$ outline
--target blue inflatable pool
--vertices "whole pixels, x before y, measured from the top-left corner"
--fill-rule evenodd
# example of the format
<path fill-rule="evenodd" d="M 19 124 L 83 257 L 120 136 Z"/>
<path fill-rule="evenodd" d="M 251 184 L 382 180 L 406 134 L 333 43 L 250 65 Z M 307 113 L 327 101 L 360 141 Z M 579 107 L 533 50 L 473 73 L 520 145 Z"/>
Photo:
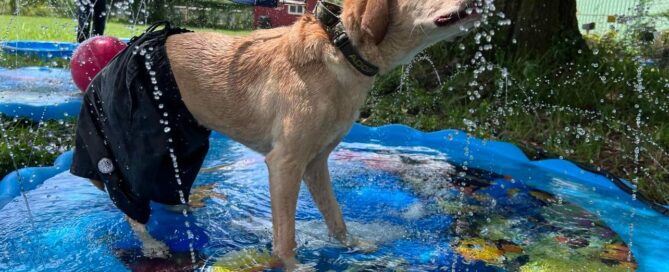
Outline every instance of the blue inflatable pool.
<path fill-rule="evenodd" d="M 29 118 L 35 121 L 54 119 L 61 119 L 71 116 L 75 116 L 79 113 L 82 97 L 80 92 L 73 83 L 69 70 L 43 67 L 28 67 L 16 69 L 6 69 L 0 67 L 0 113 L 13 117 L 22 117 Z"/>
<path fill-rule="evenodd" d="M 72 56 L 73 52 L 77 48 L 77 43 L 59 42 L 33 41 L 5 41 L 0 43 L 0 47 L 2 51 L 11 54 L 17 54 L 23 56 L 36 56 L 43 59 L 48 60 L 55 58 L 68 58 Z"/>
<path fill-rule="evenodd" d="M 450 268 L 473 271 L 667 271 L 669 264 L 663 254 L 669 251 L 669 219 L 623 192 L 604 177 L 581 169 L 569 162 L 560 160 L 531 161 L 512 144 L 479 140 L 455 129 L 428 134 L 398 125 L 375 128 L 356 125 L 330 160 L 333 183 L 351 233 L 377 244 L 380 250 L 370 254 L 348 251 L 330 240 L 321 218 L 306 189 L 302 189 L 298 207 L 299 259 L 321 270 L 342 271 L 348 269 L 370 271 L 404 270 L 431 271 Z M 70 153 L 63 155 L 53 167 L 21 170 L 22 182 L 14 172 L 0 183 L 0 236 L 5 238 L 0 246 L 0 270 L 31 271 L 47 265 L 56 270 L 95 270 L 103 267 L 108 271 L 143 270 L 157 267 L 163 269 L 184 269 L 193 265 L 218 271 L 254 271 L 273 268 L 275 262 L 267 253 L 271 244 L 271 216 L 266 169 L 262 157 L 223 136 L 215 135 L 205 166 L 197 180 L 192 202 L 194 207 L 188 219 L 157 204 L 149 226 L 152 233 L 170 246 L 173 258 L 158 260 L 142 257 L 139 243 L 107 196 L 82 179 L 72 176 L 65 171 L 69 165 Z M 190 263 L 189 243 L 193 245 L 196 263 Z M 18 189 L 22 184 L 26 192 L 27 206 Z"/>
<path fill-rule="evenodd" d="M 233 2 L 238 4 L 254 6 L 271 7 L 277 7 L 279 2 L 278 0 L 230 0 Z"/>
<path fill-rule="evenodd" d="M 0 51 L 9 54 L 14 54 L 22 56 L 35 56 L 47 61 L 56 58 L 63 58 L 68 59 L 72 56 L 78 45 L 78 43 L 43 41 L 2 41 L 0 44 Z M 130 38 L 121 38 L 120 40 L 128 44 Z"/>
<path fill-rule="evenodd" d="M 566 160 L 532 161 L 513 144 L 478 139 L 456 129 L 425 133 L 398 124 L 376 128 L 356 124 L 330 158 L 332 181 L 350 232 L 379 246 L 376 252 L 365 254 L 343 248 L 329 238 L 321 217 L 306 189 L 302 188 L 298 204 L 298 259 L 320 271 L 396 271 L 669 271 L 669 263 L 665 256 L 669 249 L 669 218 L 623 191 L 605 176 L 585 170 Z M 20 169 L 0 180 L 0 271 L 101 271 L 191 270 L 195 268 L 216 271 L 246 271 L 277 270 L 276 261 L 268 253 L 271 246 L 271 216 L 266 167 L 261 156 L 222 135 L 214 134 L 205 164 L 195 184 L 188 217 L 156 204 L 149 225 L 151 233 L 170 247 L 172 257 L 165 259 L 145 258 L 128 225 L 104 192 L 99 191 L 86 180 L 70 175 L 71 153 L 65 153 L 50 167 Z M 77 110 L 81 99 L 68 100 L 66 95 L 57 103 L 29 103 L 30 99 L 0 100 L 0 113 L 35 118 L 35 112 L 54 111 L 53 115 L 43 113 L 40 118 L 62 118 L 64 113 Z M 0 84 L 6 90 L 26 87 L 15 77 L 31 73 L 0 69 L 0 74 L 18 82 Z M 46 84 L 49 93 L 70 92 L 76 89 L 68 84 Z M 56 79 L 61 71 L 32 69 L 42 77 Z"/>

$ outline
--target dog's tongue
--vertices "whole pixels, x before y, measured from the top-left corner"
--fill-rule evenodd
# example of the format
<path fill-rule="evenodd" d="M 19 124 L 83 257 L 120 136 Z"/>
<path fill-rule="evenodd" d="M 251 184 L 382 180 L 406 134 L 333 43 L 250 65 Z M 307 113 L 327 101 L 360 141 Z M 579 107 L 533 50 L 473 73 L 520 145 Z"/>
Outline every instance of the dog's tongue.
<path fill-rule="evenodd" d="M 440 27 L 454 24 L 476 13 L 474 9 L 468 8 L 452 14 L 441 16 L 436 19 L 435 20 L 435 24 Z"/>

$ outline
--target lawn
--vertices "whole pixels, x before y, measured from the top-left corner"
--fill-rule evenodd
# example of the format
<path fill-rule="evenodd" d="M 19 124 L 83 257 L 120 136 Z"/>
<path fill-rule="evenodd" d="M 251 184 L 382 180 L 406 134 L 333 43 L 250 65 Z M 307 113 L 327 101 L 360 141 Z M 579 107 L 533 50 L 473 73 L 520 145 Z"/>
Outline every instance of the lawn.
<path fill-rule="evenodd" d="M 73 18 L 34 17 L 26 16 L 20 16 L 0 15 L 0 40 L 30 40 L 75 42 L 76 28 L 77 23 Z M 123 38 L 129 38 L 142 33 L 147 26 L 141 25 L 131 25 L 111 22 L 107 24 L 105 34 L 108 35 Z M 217 29 L 190 28 L 196 31 L 211 31 L 234 35 L 245 35 L 251 31 L 237 31 Z"/>

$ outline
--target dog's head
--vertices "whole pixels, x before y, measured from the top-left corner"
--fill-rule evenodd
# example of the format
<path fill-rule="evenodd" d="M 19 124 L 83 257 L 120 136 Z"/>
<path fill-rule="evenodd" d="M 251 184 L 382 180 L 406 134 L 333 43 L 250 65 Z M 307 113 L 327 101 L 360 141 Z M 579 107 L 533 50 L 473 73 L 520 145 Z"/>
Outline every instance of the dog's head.
<path fill-rule="evenodd" d="M 419 52 L 438 41 L 451 40 L 465 33 L 464 29 L 471 28 L 480 18 L 474 5 L 474 0 L 345 0 L 342 20 L 354 43 L 361 51 L 384 70 L 391 69 L 398 65 L 406 63 L 415 57 Z"/>

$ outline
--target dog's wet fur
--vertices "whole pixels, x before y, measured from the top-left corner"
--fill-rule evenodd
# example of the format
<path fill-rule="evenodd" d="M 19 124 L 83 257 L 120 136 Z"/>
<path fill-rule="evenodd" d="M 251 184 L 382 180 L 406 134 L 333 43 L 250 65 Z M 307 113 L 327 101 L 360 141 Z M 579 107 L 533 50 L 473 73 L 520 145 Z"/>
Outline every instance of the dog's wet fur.
<path fill-rule="evenodd" d="M 329 155 L 347 133 L 358 115 L 375 78 L 363 75 L 350 64 L 333 44 L 324 28 L 313 15 L 306 14 L 291 26 L 253 32 L 247 36 L 228 36 L 217 33 L 198 32 L 173 35 L 168 38 L 166 46 L 169 60 L 183 100 L 189 110 L 201 125 L 224 134 L 258 152 L 264 154 L 269 173 L 273 230 L 273 254 L 281 260 L 288 271 L 300 268 L 295 258 L 295 213 L 300 183 L 304 180 L 332 235 L 345 246 L 365 251 L 373 251 L 376 246 L 351 237 L 348 233 L 330 182 L 327 160 Z M 345 0 L 341 19 L 353 44 L 368 61 L 378 66 L 382 74 L 409 62 L 422 50 L 439 41 L 452 39 L 464 33 L 461 29 L 471 27 L 478 18 L 476 14 L 461 19 L 463 11 L 471 4 L 472 0 Z M 144 246 L 143 252 L 150 257 L 167 257 L 169 253 L 167 246 L 149 235 L 145 226 L 129 219 L 133 230 Z"/>

